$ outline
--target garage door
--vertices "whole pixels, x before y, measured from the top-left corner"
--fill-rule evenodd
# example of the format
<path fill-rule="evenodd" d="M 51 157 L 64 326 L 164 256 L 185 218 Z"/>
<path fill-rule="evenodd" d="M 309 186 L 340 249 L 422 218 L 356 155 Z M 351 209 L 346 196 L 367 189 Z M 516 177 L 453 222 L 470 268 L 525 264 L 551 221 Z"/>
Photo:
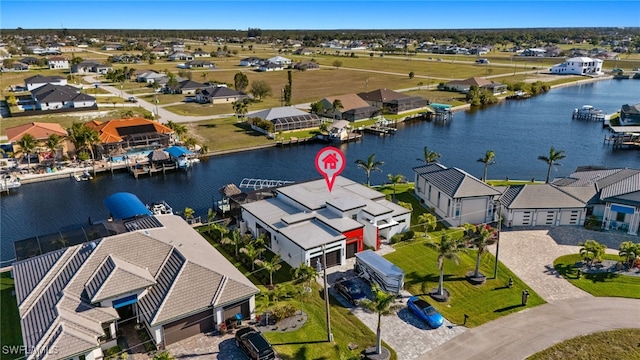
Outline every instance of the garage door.
<path fill-rule="evenodd" d="M 560 219 L 560 225 L 577 225 L 579 220 L 580 212 L 578 211 L 573 211 L 565 210 L 561 212 Z"/>
<path fill-rule="evenodd" d="M 213 331 L 214 329 L 213 311 L 210 309 L 188 317 L 184 319 L 173 322 L 164 326 L 164 338 L 165 346 L 198 334 L 205 332 Z"/>
<path fill-rule="evenodd" d="M 246 300 L 245 301 L 235 304 L 224 307 L 224 314 L 223 314 L 225 321 L 229 319 L 235 319 L 235 315 L 240 312 L 243 316 L 243 319 L 249 319 L 251 315 L 250 313 L 249 302 L 250 301 Z"/>
<path fill-rule="evenodd" d="M 326 257 L 327 265 L 328 268 L 333 266 L 340 265 L 340 249 L 334 251 L 326 253 Z M 319 260 L 322 264 L 322 255 L 320 255 L 313 258 L 311 258 L 311 263 L 310 261 L 311 266 L 315 266 L 315 265 Z"/>
<path fill-rule="evenodd" d="M 524 212 L 518 211 L 513 213 L 513 221 L 511 225 L 514 226 L 520 226 L 525 225 L 523 226 L 531 225 L 532 216 L 531 212 L 528 211 Z"/>
<path fill-rule="evenodd" d="M 550 225 L 555 225 L 556 213 L 555 211 L 542 211 L 538 213 L 537 221 L 537 225 L 547 225 L 552 226 Z"/>
<path fill-rule="evenodd" d="M 358 250 L 358 242 L 356 241 L 352 243 L 346 245 L 346 258 L 351 258 L 355 256 L 355 254 Z"/>

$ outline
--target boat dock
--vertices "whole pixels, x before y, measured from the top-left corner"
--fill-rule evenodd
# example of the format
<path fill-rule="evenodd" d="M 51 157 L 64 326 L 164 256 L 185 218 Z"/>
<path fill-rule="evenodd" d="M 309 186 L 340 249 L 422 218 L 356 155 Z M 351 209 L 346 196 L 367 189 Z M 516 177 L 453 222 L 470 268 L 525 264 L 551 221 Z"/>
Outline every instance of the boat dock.
<path fill-rule="evenodd" d="M 612 135 L 605 135 L 604 139 L 604 143 L 608 145 L 610 144 L 615 148 L 631 148 L 635 147 L 640 149 L 640 126 L 610 126 L 610 128 L 613 133 Z"/>
<path fill-rule="evenodd" d="M 155 173 L 161 172 L 164 174 L 168 171 L 172 171 L 178 169 L 178 167 L 175 163 L 171 164 L 164 163 L 160 164 L 141 164 L 139 163 L 128 167 L 128 171 L 137 179 L 141 175 L 147 175 L 151 176 Z"/>
<path fill-rule="evenodd" d="M 605 115 L 601 109 L 597 109 L 590 105 L 585 105 L 579 109 L 574 109 L 572 113 L 572 119 L 580 120 L 595 121 L 605 121 Z"/>
<path fill-rule="evenodd" d="M 295 145 L 310 143 L 314 142 L 318 139 L 315 137 L 307 137 L 303 138 L 291 137 L 291 138 L 286 140 L 282 139 L 276 141 L 276 146 L 280 146 Z"/>

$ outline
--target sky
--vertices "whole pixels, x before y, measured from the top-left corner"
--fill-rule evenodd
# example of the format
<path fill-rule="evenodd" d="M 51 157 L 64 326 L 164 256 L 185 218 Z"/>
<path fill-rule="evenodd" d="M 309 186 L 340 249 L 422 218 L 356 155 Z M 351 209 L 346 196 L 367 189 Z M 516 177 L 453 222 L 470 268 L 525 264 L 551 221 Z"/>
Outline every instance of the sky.
<path fill-rule="evenodd" d="M 47 1 L 23 0 L 1 0 L 0 5 L 0 29 L 63 29 L 228 29 L 245 30 L 250 27 L 268 30 L 275 29 L 457 29 L 577 27 L 640 27 L 640 0 L 591 1 L 563 0 L 540 1 L 526 0 L 496 1 L 488 0 L 442 0 L 438 1 L 424 0 L 395 1 L 391 0 L 312 1 L 300 0 L 275 1 L 161 0 L 117 0 L 105 1 L 97 0 Z"/>

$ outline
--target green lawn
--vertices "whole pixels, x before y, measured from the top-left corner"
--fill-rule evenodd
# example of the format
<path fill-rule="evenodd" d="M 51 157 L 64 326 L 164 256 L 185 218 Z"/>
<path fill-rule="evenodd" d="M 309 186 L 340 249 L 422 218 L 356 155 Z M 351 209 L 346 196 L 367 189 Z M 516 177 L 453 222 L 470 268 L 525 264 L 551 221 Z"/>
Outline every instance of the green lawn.
<path fill-rule="evenodd" d="M 334 298 L 330 298 L 331 329 L 334 336 L 334 343 L 327 342 L 325 305 L 322 288 L 317 283 L 313 281 L 311 293 L 305 294 L 303 298 L 299 295 L 288 296 L 276 302 L 272 299 L 268 304 L 265 297 L 257 296 L 256 305 L 259 312 L 277 305 L 291 304 L 298 309 L 302 308 L 308 315 L 308 320 L 299 330 L 287 332 L 268 332 L 264 335 L 274 346 L 276 351 L 282 359 L 348 359 L 357 358 L 360 351 L 376 343 L 376 335 L 371 331 L 354 315 L 350 313 L 348 309 L 341 306 Z M 250 272 L 250 266 L 234 257 L 234 249 L 228 245 L 223 246 L 211 240 L 206 234 L 206 230 L 203 226 L 199 231 L 209 242 L 265 293 L 268 282 L 268 275 L 256 266 L 256 271 Z M 282 261 L 282 268 L 274 273 L 273 280 L 277 287 L 287 289 L 301 288 L 301 285 L 294 283 L 291 278 L 290 267 Z M 350 351 L 348 347 L 349 343 L 358 344 L 358 349 Z M 397 359 L 396 353 L 391 349 L 393 359 Z M 271 259 L 271 253 L 264 256 Z"/>
<path fill-rule="evenodd" d="M 604 359 L 631 360 L 640 359 L 640 348 L 638 340 L 640 337 L 640 329 L 621 329 L 602 332 L 581 336 L 562 342 L 526 358 L 529 360 L 560 360 L 571 359 L 576 360 L 599 359 Z"/>
<path fill-rule="evenodd" d="M 0 337 L 2 345 L 15 346 L 20 346 L 23 344 L 18 309 L 15 295 L 11 295 L 14 290 L 14 281 L 10 278 L 10 274 L 8 272 L 0 273 Z M 19 354 L 11 355 L 2 351 L 0 354 L 0 359 L 5 360 L 20 358 Z"/>
<path fill-rule="evenodd" d="M 554 262 L 555 269 L 566 279 L 575 286 L 595 296 L 603 296 L 620 297 L 640 299 L 640 276 L 632 276 L 618 275 L 614 273 L 583 274 L 579 279 L 577 270 L 573 264 L 582 260 L 579 254 L 572 254 L 559 257 Z M 602 259 L 619 261 L 620 257 L 613 254 L 606 254 Z"/>

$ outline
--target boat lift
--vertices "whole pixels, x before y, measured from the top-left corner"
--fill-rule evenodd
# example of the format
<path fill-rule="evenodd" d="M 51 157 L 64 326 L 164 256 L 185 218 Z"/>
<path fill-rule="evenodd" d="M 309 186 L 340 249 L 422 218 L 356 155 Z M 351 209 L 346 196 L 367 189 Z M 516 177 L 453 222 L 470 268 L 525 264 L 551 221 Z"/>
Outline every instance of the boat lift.
<path fill-rule="evenodd" d="M 253 178 L 245 178 L 240 182 L 239 188 L 244 189 L 251 189 L 256 190 L 265 188 L 269 188 L 282 186 L 294 183 L 294 181 L 280 180 L 255 179 Z"/>

